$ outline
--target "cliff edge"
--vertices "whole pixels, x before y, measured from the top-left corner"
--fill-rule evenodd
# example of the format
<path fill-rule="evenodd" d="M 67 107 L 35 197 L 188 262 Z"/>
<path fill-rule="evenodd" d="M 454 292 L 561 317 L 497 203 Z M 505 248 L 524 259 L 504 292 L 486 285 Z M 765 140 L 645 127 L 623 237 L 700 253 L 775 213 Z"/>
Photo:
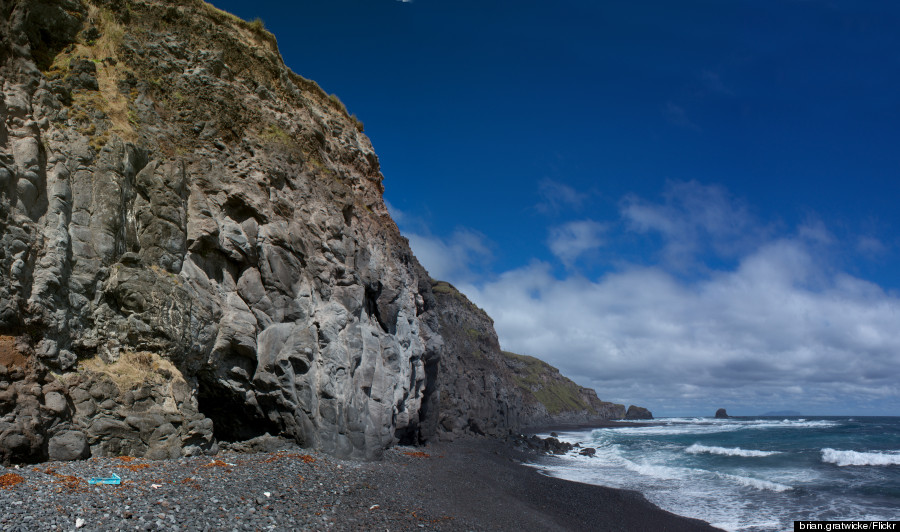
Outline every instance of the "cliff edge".
<path fill-rule="evenodd" d="M 358 120 L 335 98 L 284 66 L 275 38 L 258 23 L 245 22 L 200 0 L 8 0 L 0 4 L 0 462 L 124 455 L 163 458 L 217 452 L 219 441 L 236 441 L 274 432 L 339 456 L 374 458 L 392 444 L 425 442 L 439 431 L 500 432 L 565 412 L 558 405 L 585 407 L 592 415 L 620 417 L 618 407 L 597 403 L 580 390 L 550 402 L 532 373 L 533 361 L 501 353 L 489 317 L 429 278 L 385 208 L 379 161 Z"/>

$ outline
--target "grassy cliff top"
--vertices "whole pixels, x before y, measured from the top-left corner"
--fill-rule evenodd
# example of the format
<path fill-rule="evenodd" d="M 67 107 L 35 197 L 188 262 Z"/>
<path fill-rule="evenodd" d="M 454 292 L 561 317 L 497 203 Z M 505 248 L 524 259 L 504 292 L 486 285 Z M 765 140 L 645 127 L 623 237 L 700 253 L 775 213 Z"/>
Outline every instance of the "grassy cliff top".
<path fill-rule="evenodd" d="M 561 375 L 558 369 L 539 359 L 506 351 L 502 351 L 508 367 L 513 371 L 515 382 L 523 391 L 524 395 L 542 404 L 550 414 L 554 415 L 569 411 L 588 411 L 596 414 L 596 409 L 584 398 L 585 390 L 574 382 Z"/>

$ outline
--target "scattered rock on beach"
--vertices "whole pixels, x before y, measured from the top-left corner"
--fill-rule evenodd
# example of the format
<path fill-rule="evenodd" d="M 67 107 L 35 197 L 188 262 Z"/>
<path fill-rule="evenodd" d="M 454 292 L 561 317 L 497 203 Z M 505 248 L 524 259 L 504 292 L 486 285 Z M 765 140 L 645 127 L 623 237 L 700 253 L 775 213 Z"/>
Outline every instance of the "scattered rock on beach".
<path fill-rule="evenodd" d="M 594 457 L 596 453 L 596 449 L 594 448 L 588 447 L 583 449 L 578 453 L 581 455 L 585 456 Z"/>
<path fill-rule="evenodd" d="M 536 435 L 530 437 L 520 436 L 513 442 L 532 451 L 550 454 L 563 454 L 573 450 L 575 446 L 569 442 L 561 441 L 555 437 L 551 436 L 547 438 L 541 438 Z"/>

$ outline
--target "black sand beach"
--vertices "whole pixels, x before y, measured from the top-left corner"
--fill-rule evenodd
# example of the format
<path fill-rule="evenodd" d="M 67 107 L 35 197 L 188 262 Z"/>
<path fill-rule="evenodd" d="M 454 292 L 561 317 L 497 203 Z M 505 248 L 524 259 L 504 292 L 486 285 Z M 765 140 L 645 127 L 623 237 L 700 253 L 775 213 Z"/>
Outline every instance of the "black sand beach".
<path fill-rule="evenodd" d="M 400 447 L 387 451 L 382 462 L 345 461 L 298 449 L 270 453 L 236 454 L 163 461 L 106 458 L 75 462 L 54 462 L 0 469 L 0 527 L 4 530 L 293 530 L 498 530 L 684 531 L 715 530 L 705 523 L 662 511 L 635 492 L 586 485 L 550 478 L 519 462 L 535 459 L 499 441 L 478 438 L 414 448 Z M 123 479 L 121 485 L 88 485 L 87 478 L 117 473 Z"/>

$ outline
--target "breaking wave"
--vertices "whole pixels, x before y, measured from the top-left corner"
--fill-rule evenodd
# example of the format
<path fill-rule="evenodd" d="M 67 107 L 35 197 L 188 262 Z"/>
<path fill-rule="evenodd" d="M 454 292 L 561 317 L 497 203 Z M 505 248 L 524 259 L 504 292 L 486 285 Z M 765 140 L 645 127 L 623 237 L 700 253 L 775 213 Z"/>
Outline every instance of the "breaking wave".
<path fill-rule="evenodd" d="M 708 446 L 695 443 L 684 450 L 688 453 L 695 454 L 705 453 L 728 456 L 751 457 L 762 457 L 774 455 L 779 453 L 775 451 L 746 450 L 739 447 L 729 448 L 713 446 Z"/>
<path fill-rule="evenodd" d="M 835 464 L 838 466 L 879 466 L 900 465 L 900 451 L 874 452 L 861 452 L 846 450 L 838 450 L 830 448 L 821 449 L 823 462 Z"/>
<path fill-rule="evenodd" d="M 733 481 L 741 485 L 759 490 L 765 490 L 777 492 L 782 492 L 794 489 L 790 486 L 755 478 L 729 474 L 720 473 L 719 476 L 726 479 Z"/>

